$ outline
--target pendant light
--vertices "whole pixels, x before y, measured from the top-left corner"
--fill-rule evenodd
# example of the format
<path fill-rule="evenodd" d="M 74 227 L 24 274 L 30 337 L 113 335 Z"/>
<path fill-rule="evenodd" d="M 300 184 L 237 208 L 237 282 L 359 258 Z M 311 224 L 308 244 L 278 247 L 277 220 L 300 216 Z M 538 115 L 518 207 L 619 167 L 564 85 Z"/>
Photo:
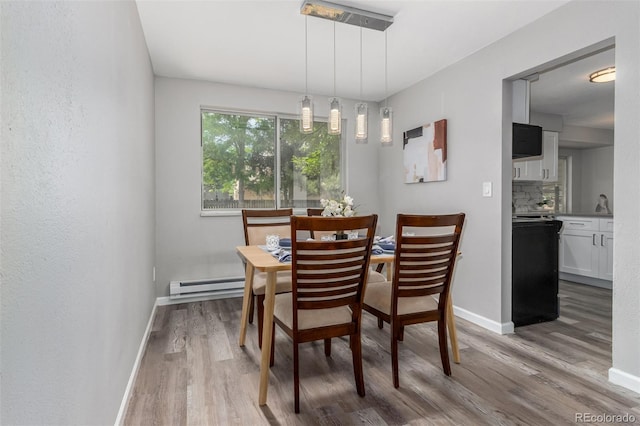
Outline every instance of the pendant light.
<path fill-rule="evenodd" d="M 314 121 L 313 114 L 313 105 L 312 98 L 308 94 L 308 41 L 307 16 L 305 16 L 305 95 L 300 104 L 300 131 L 303 133 L 308 134 L 313 132 L 313 125 Z"/>
<path fill-rule="evenodd" d="M 341 107 L 340 100 L 336 96 L 336 45 L 335 20 L 333 23 L 333 55 L 334 53 L 333 62 L 333 98 L 329 100 L 329 104 L 330 110 L 328 124 L 328 135 L 337 135 L 341 134 Z"/>
<path fill-rule="evenodd" d="M 355 140 L 357 144 L 366 144 L 368 141 L 368 122 L 367 124 L 368 107 L 367 103 L 360 101 L 355 107 L 356 118 L 355 133 Z M 362 26 L 360 26 L 360 99 L 362 99 Z"/>
<path fill-rule="evenodd" d="M 388 61 L 387 56 L 387 33 L 385 29 L 384 35 L 385 33 L 385 104 L 380 110 L 380 141 L 382 146 L 393 146 L 393 141 L 392 136 L 393 126 L 392 117 L 393 113 L 391 108 L 387 106 L 388 98 L 388 90 L 387 83 L 388 79 L 387 68 Z"/>

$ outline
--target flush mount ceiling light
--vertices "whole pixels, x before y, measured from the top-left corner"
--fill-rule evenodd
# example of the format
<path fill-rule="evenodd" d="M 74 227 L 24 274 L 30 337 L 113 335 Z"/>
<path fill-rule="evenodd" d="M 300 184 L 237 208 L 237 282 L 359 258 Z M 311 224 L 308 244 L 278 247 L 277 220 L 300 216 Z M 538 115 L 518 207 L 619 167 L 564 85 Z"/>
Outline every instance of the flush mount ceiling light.
<path fill-rule="evenodd" d="M 393 22 L 393 17 L 377 13 L 355 8 L 332 3 L 320 0 L 305 0 L 301 7 L 301 14 L 308 15 L 371 29 L 382 31 L 386 30 Z"/>
<path fill-rule="evenodd" d="M 608 67 L 610 68 L 603 69 L 595 72 L 589 75 L 589 81 L 595 83 L 600 83 L 609 82 L 615 80 L 616 75 L 616 71 L 615 67 Z"/>

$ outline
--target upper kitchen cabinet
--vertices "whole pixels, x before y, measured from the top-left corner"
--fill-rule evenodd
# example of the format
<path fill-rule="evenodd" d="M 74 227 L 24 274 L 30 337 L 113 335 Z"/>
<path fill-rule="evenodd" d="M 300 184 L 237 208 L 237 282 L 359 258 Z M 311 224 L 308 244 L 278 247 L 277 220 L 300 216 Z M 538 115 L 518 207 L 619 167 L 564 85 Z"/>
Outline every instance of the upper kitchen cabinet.
<path fill-rule="evenodd" d="M 512 176 L 515 181 L 536 181 L 555 182 L 558 178 L 558 132 L 543 131 L 543 152 L 541 158 L 529 160 L 523 159 L 517 159 L 513 161 Z"/>

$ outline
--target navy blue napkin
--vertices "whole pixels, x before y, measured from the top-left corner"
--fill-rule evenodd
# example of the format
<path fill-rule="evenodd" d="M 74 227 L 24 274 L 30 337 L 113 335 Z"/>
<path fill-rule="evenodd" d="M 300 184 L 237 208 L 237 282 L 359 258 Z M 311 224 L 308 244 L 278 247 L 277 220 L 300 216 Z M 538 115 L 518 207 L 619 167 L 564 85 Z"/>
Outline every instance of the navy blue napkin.
<path fill-rule="evenodd" d="M 287 262 L 291 262 L 292 258 L 291 257 L 291 253 L 283 250 L 282 249 L 281 253 L 278 258 L 279 262 L 285 263 Z"/>
<path fill-rule="evenodd" d="M 371 251 L 373 255 L 380 255 L 384 253 L 384 251 L 380 246 L 376 245 L 373 246 Z"/>

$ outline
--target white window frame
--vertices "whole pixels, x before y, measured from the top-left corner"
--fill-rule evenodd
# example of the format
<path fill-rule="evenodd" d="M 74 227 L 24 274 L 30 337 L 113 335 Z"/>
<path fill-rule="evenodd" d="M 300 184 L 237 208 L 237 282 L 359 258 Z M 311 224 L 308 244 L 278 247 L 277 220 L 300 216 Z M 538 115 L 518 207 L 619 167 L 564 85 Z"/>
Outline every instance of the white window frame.
<path fill-rule="evenodd" d="M 212 217 L 241 216 L 241 209 L 221 209 L 217 210 L 211 209 L 204 210 L 204 201 L 202 197 L 204 184 L 203 178 L 204 168 L 204 145 L 202 139 L 202 113 L 209 112 L 221 114 L 234 114 L 262 118 L 271 118 L 275 120 L 275 149 L 274 153 L 275 159 L 275 178 L 274 186 L 275 208 L 280 208 L 280 195 L 281 179 L 280 175 L 281 165 L 281 136 L 280 138 L 281 119 L 298 120 L 297 116 L 290 114 L 269 113 L 243 110 L 235 110 L 202 106 L 199 111 L 200 129 L 200 217 Z M 340 178 L 341 186 L 348 192 L 346 188 L 346 158 L 347 152 L 346 145 L 345 132 L 343 131 L 340 136 Z M 328 125 L 328 117 L 314 117 L 314 124 Z M 294 208 L 294 214 L 306 214 L 306 208 Z M 343 122 L 342 130 L 346 128 L 346 123 Z"/>

